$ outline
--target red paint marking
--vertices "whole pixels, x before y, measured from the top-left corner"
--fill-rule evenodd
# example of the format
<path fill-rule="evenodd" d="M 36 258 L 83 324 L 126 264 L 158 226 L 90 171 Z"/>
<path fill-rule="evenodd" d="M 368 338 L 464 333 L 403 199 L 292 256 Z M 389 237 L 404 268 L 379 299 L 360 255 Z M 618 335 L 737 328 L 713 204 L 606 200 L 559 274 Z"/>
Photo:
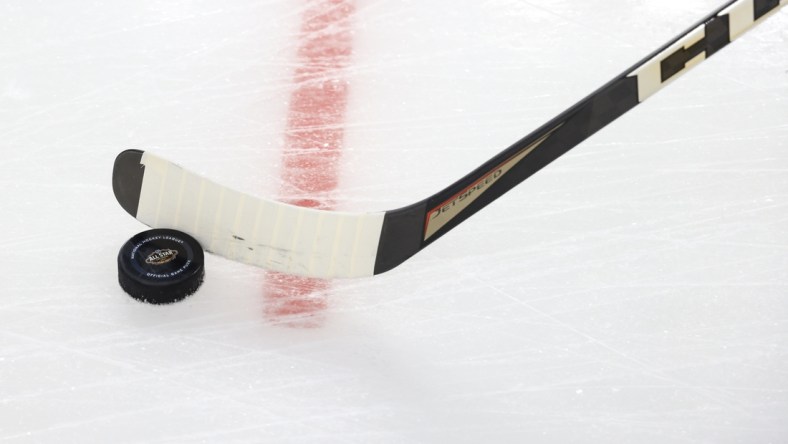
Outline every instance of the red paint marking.
<path fill-rule="evenodd" d="M 344 138 L 344 126 L 348 97 L 348 85 L 343 72 L 349 66 L 352 53 L 352 37 L 351 20 L 355 9 L 354 0 L 308 0 L 303 16 L 298 41 L 297 65 L 294 76 L 294 88 L 290 98 L 281 173 L 282 187 L 280 194 L 289 203 L 312 208 L 333 209 L 331 194 L 337 187 L 339 162 Z M 328 306 L 326 295 L 331 281 L 286 275 L 281 273 L 268 272 L 265 285 L 266 315 L 270 320 L 298 327 L 315 327 L 320 325 L 321 315 Z"/>

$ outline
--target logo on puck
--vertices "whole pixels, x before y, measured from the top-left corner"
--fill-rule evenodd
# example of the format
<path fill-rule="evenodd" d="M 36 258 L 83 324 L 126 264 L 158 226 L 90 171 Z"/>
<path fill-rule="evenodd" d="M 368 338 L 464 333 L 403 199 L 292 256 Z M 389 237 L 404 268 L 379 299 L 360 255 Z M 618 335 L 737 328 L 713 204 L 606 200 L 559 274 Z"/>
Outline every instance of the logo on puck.
<path fill-rule="evenodd" d="M 145 260 L 146 263 L 152 265 L 162 265 L 170 262 L 176 258 L 178 254 L 178 250 L 166 249 L 157 249 L 148 256 Z"/>

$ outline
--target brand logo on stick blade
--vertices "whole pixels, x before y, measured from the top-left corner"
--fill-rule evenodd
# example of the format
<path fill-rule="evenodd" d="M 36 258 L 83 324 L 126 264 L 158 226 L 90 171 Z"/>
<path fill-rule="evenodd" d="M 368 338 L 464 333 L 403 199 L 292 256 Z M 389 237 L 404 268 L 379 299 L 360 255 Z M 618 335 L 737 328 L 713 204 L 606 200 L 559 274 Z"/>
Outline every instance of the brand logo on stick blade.
<path fill-rule="evenodd" d="M 547 140 L 551 135 L 563 125 L 562 123 L 490 171 L 475 182 L 440 205 L 429 211 L 426 218 L 424 234 L 424 240 L 426 241 L 477 199 L 502 177 L 534 150 Z"/>
<path fill-rule="evenodd" d="M 166 249 L 158 249 L 149 255 L 145 260 L 146 263 L 152 265 L 162 265 L 168 263 L 172 261 L 176 258 L 178 254 L 178 250 Z"/>

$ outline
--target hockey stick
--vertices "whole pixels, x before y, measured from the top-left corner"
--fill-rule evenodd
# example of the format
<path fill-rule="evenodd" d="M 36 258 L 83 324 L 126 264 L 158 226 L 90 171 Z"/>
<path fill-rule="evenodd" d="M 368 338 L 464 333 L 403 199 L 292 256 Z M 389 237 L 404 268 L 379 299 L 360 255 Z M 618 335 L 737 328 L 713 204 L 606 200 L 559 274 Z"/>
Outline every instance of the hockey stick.
<path fill-rule="evenodd" d="M 735 0 L 729 2 L 616 78 L 450 186 L 420 202 L 400 209 L 376 213 L 349 213 L 315 210 L 249 196 L 214 183 L 150 153 L 128 149 L 117 156 L 113 173 L 113 190 L 118 201 L 125 210 L 142 222 L 154 228 L 174 228 L 192 234 L 208 251 L 242 262 L 278 271 L 314 277 L 363 277 L 385 272 L 400 264 L 527 178 L 637 105 L 705 59 L 711 56 L 786 4 L 788 0 Z"/>

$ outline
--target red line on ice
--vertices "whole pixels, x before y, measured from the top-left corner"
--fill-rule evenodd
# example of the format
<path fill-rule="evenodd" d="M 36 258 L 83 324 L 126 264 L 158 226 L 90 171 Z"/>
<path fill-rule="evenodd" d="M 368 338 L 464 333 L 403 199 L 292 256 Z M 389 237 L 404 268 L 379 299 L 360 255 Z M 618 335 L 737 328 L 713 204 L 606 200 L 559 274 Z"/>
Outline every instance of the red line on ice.
<path fill-rule="evenodd" d="M 331 194 L 337 188 L 339 163 L 344 137 L 345 118 L 348 98 L 348 83 L 343 74 L 352 59 L 352 37 L 351 20 L 355 9 L 354 0 L 307 0 L 298 37 L 297 59 L 289 105 L 282 162 L 280 195 L 289 203 L 312 208 L 333 209 Z M 266 316 L 271 320 L 301 327 L 314 327 L 319 325 L 321 313 L 327 308 L 327 292 L 330 287 L 330 281 L 269 272 L 265 279 Z"/>

